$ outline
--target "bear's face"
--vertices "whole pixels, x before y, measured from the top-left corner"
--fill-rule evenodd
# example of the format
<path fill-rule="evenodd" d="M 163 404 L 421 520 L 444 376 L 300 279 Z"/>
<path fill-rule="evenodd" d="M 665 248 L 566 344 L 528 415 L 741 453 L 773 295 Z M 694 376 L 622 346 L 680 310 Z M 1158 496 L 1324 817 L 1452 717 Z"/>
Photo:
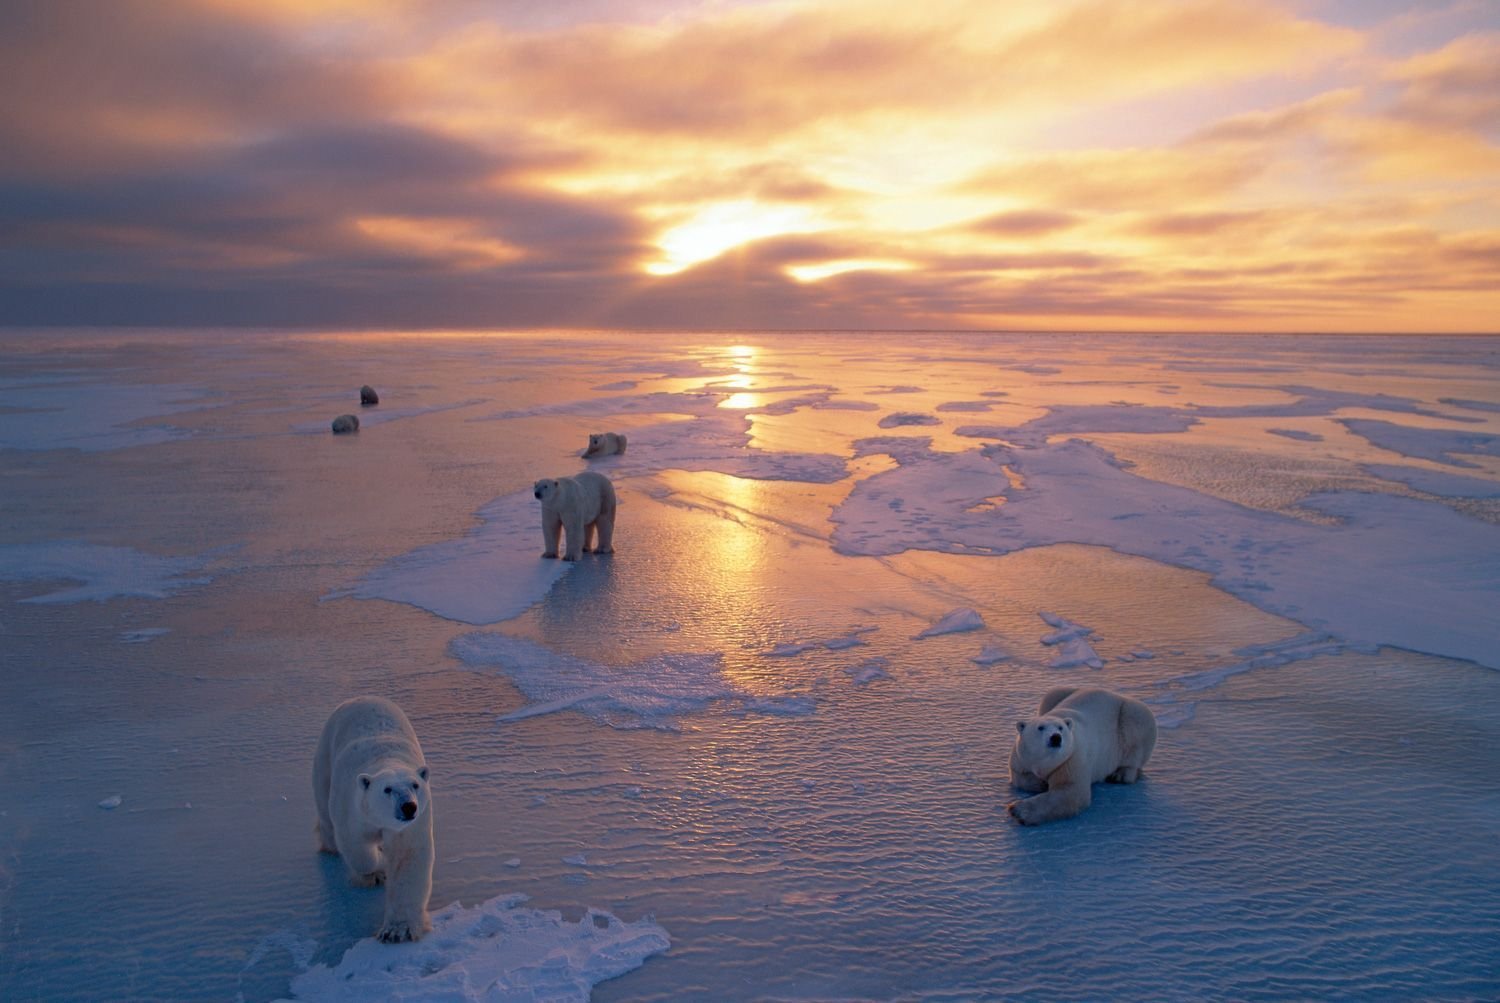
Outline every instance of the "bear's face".
<path fill-rule="evenodd" d="M 551 499 L 555 499 L 559 493 L 559 482 L 555 479 L 543 479 L 535 482 L 533 491 L 534 497 L 545 504 Z"/>
<path fill-rule="evenodd" d="M 404 769 L 387 769 L 375 774 L 361 774 L 359 780 L 362 790 L 362 803 L 366 818 L 382 828 L 399 829 L 422 817 L 429 804 L 428 768 L 424 765 L 415 771 Z"/>
<path fill-rule="evenodd" d="M 603 444 L 603 434 L 589 434 L 589 451 L 593 452 L 599 450 Z"/>
<path fill-rule="evenodd" d="M 1065 718 L 1046 716 L 1017 722 L 1018 737 L 1017 750 L 1026 769 L 1038 776 L 1045 777 L 1071 756 L 1075 746 L 1075 734 L 1072 720 Z"/>

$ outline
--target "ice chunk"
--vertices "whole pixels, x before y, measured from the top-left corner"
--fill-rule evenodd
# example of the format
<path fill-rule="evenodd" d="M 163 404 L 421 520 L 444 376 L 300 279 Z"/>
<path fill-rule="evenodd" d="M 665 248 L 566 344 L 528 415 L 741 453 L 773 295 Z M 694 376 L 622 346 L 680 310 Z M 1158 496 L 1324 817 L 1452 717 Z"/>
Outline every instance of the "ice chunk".
<path fill-rule="evenodd" d="M 890 678 L 887 668 L 887 661 L 882 658 L 873 658 L 852 666 L 845 667 L 843 671 L 850 676 L 852 683 L 862 686 L 878 679 L 885 679 Z"/>
<path fill-rule="evenodd" d="M 367 1003 L 371 1001 L 537 1001 L 586 1003 L 594 985 L 633 970 L 671 945 L 667 931 L 648 918 L 628 923 L 607 912 L 591 908 L 577 923 L 566 921 L 558 911 L 520 908 L 524 895 L 503 895 L 469 908 L 454 903 L 432 914 L 433 930 L 420 941 L 389 946 L 369 937 L 350 948 L 336 967 L 317 965 L 291 980 L 293 999 L 326 1003 Z"/>
<path fill-rule="evenodd" d="M 951 611 L 934 624 L 913 636 L 913 639 L 921 639 L 946 634 L 969 631 L 984 628 L 984 621 L 974 609 L 965 607 Z"/>
<path fill-rule="evenodd" d="M 1050 668 L 1065 668 L 1083 666 L 1098 669 L 1103 668 L 1103 661 L 1084 637 L 1073 637 L 1062 642 L 1056 654 L 1049 664 Z"/>
<path fill-rule="evenodd" d="M 970 658 L 974 663 L 984 666 L 996 664 L 1011 659 L 1013 654 L 998 644 L 987 644 L 982 647 L 980 653 Z"/>
<path fill-rule="evenodd" d="M 1060 616 L 1044 611 L 1039 611 L 1038 615 L 1056 630 L 1043 636 L 1039 641 L 1045 645 L 1058 645 L 1079 638 L 1087 637 L 1093 633 L 1093 629 L 1074 622 Z"/>
<path fill-rule="evenodd" d="M 114 794 L 98 802 L 98 807 L 107 810 L 112 810 L 120 806 L 123 802 L 122 794 Z"/>

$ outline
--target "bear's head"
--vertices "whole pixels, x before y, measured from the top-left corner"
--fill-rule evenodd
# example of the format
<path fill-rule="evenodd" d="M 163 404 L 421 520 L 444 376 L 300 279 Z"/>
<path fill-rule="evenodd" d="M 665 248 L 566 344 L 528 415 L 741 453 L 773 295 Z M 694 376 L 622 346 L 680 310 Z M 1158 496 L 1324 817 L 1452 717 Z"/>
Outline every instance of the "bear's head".
<path fill-rule="evenodd" d="M 385 829 L 399 829 L 422 817 L 429 805 L 428 769 L 425 765 L 415 770 L 403 768 L 389 768 L 374 774 L 360 774 L 359 779 L 366 819 Z"/>
<path fill-rule="evenodd" d="M 1047 776 L 1071 756 L 1075 746 L 1075 735 L 1073 721 L 1064 717 L 1045 716 L 1016 722 L 1018 734 L 1016 748 L 1021 762 L 1027 770 L 1041 777 Z"/>
<path fill-rule="evenodd" d="M 542 479 L 535 482 L 533 490 L 534 497 L 545 504 L 548 500 L 557 496 L 559 492 L 559 482 L 555 479 Z"/>
<path fill-rule="evenodd" d="M 589 452 L 595 452 L 602 448 L 603 442 L 603 434 L 589 434 L 589 444 L 588 448 Z"/>

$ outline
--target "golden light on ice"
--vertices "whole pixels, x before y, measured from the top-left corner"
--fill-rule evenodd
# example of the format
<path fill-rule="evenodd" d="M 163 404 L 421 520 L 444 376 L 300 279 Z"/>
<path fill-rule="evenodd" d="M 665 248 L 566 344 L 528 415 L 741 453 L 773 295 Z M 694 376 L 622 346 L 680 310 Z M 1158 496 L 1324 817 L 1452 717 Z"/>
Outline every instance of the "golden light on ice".
<path fill-rule="evenodd" d="M 807 209 L 797 206 L 761 204 L 753 200 L 713 203 L 696 213 L 692 218 L 664 232 L 657 241 L 663 257 L 646 265 L 644 270 L 655 275 L 670 275 L 717 256 L 732 248 L 757 239 L 783 234 L 812 232 L 823 227 Z"/>

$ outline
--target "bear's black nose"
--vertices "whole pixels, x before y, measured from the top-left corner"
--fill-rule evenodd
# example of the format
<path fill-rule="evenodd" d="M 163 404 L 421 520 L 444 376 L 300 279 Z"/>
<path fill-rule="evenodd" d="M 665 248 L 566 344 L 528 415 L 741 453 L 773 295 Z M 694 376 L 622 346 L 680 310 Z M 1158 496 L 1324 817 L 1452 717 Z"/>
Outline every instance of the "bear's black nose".
<path fill-rule="evenodd" d="M 541 497 L 541 493 L 538 489 L 538 491 L 534 491 L 534 496 L 535 498 L 540 499 Z"/>
<path fill-rule="evenodd" d="M 1053 734 L 1048 741 L 1049 746 L 1054 747 L 1060 747 L 1062 743 L 1060 734 Z"/>
<path fill-rule="evenodd" d="M 400 813 L 404 820 L 409 820 L 413 819 L 417 811 L 417 807 L 416 803 L 412 801 L 404 802 L 400 807 Z"/>

